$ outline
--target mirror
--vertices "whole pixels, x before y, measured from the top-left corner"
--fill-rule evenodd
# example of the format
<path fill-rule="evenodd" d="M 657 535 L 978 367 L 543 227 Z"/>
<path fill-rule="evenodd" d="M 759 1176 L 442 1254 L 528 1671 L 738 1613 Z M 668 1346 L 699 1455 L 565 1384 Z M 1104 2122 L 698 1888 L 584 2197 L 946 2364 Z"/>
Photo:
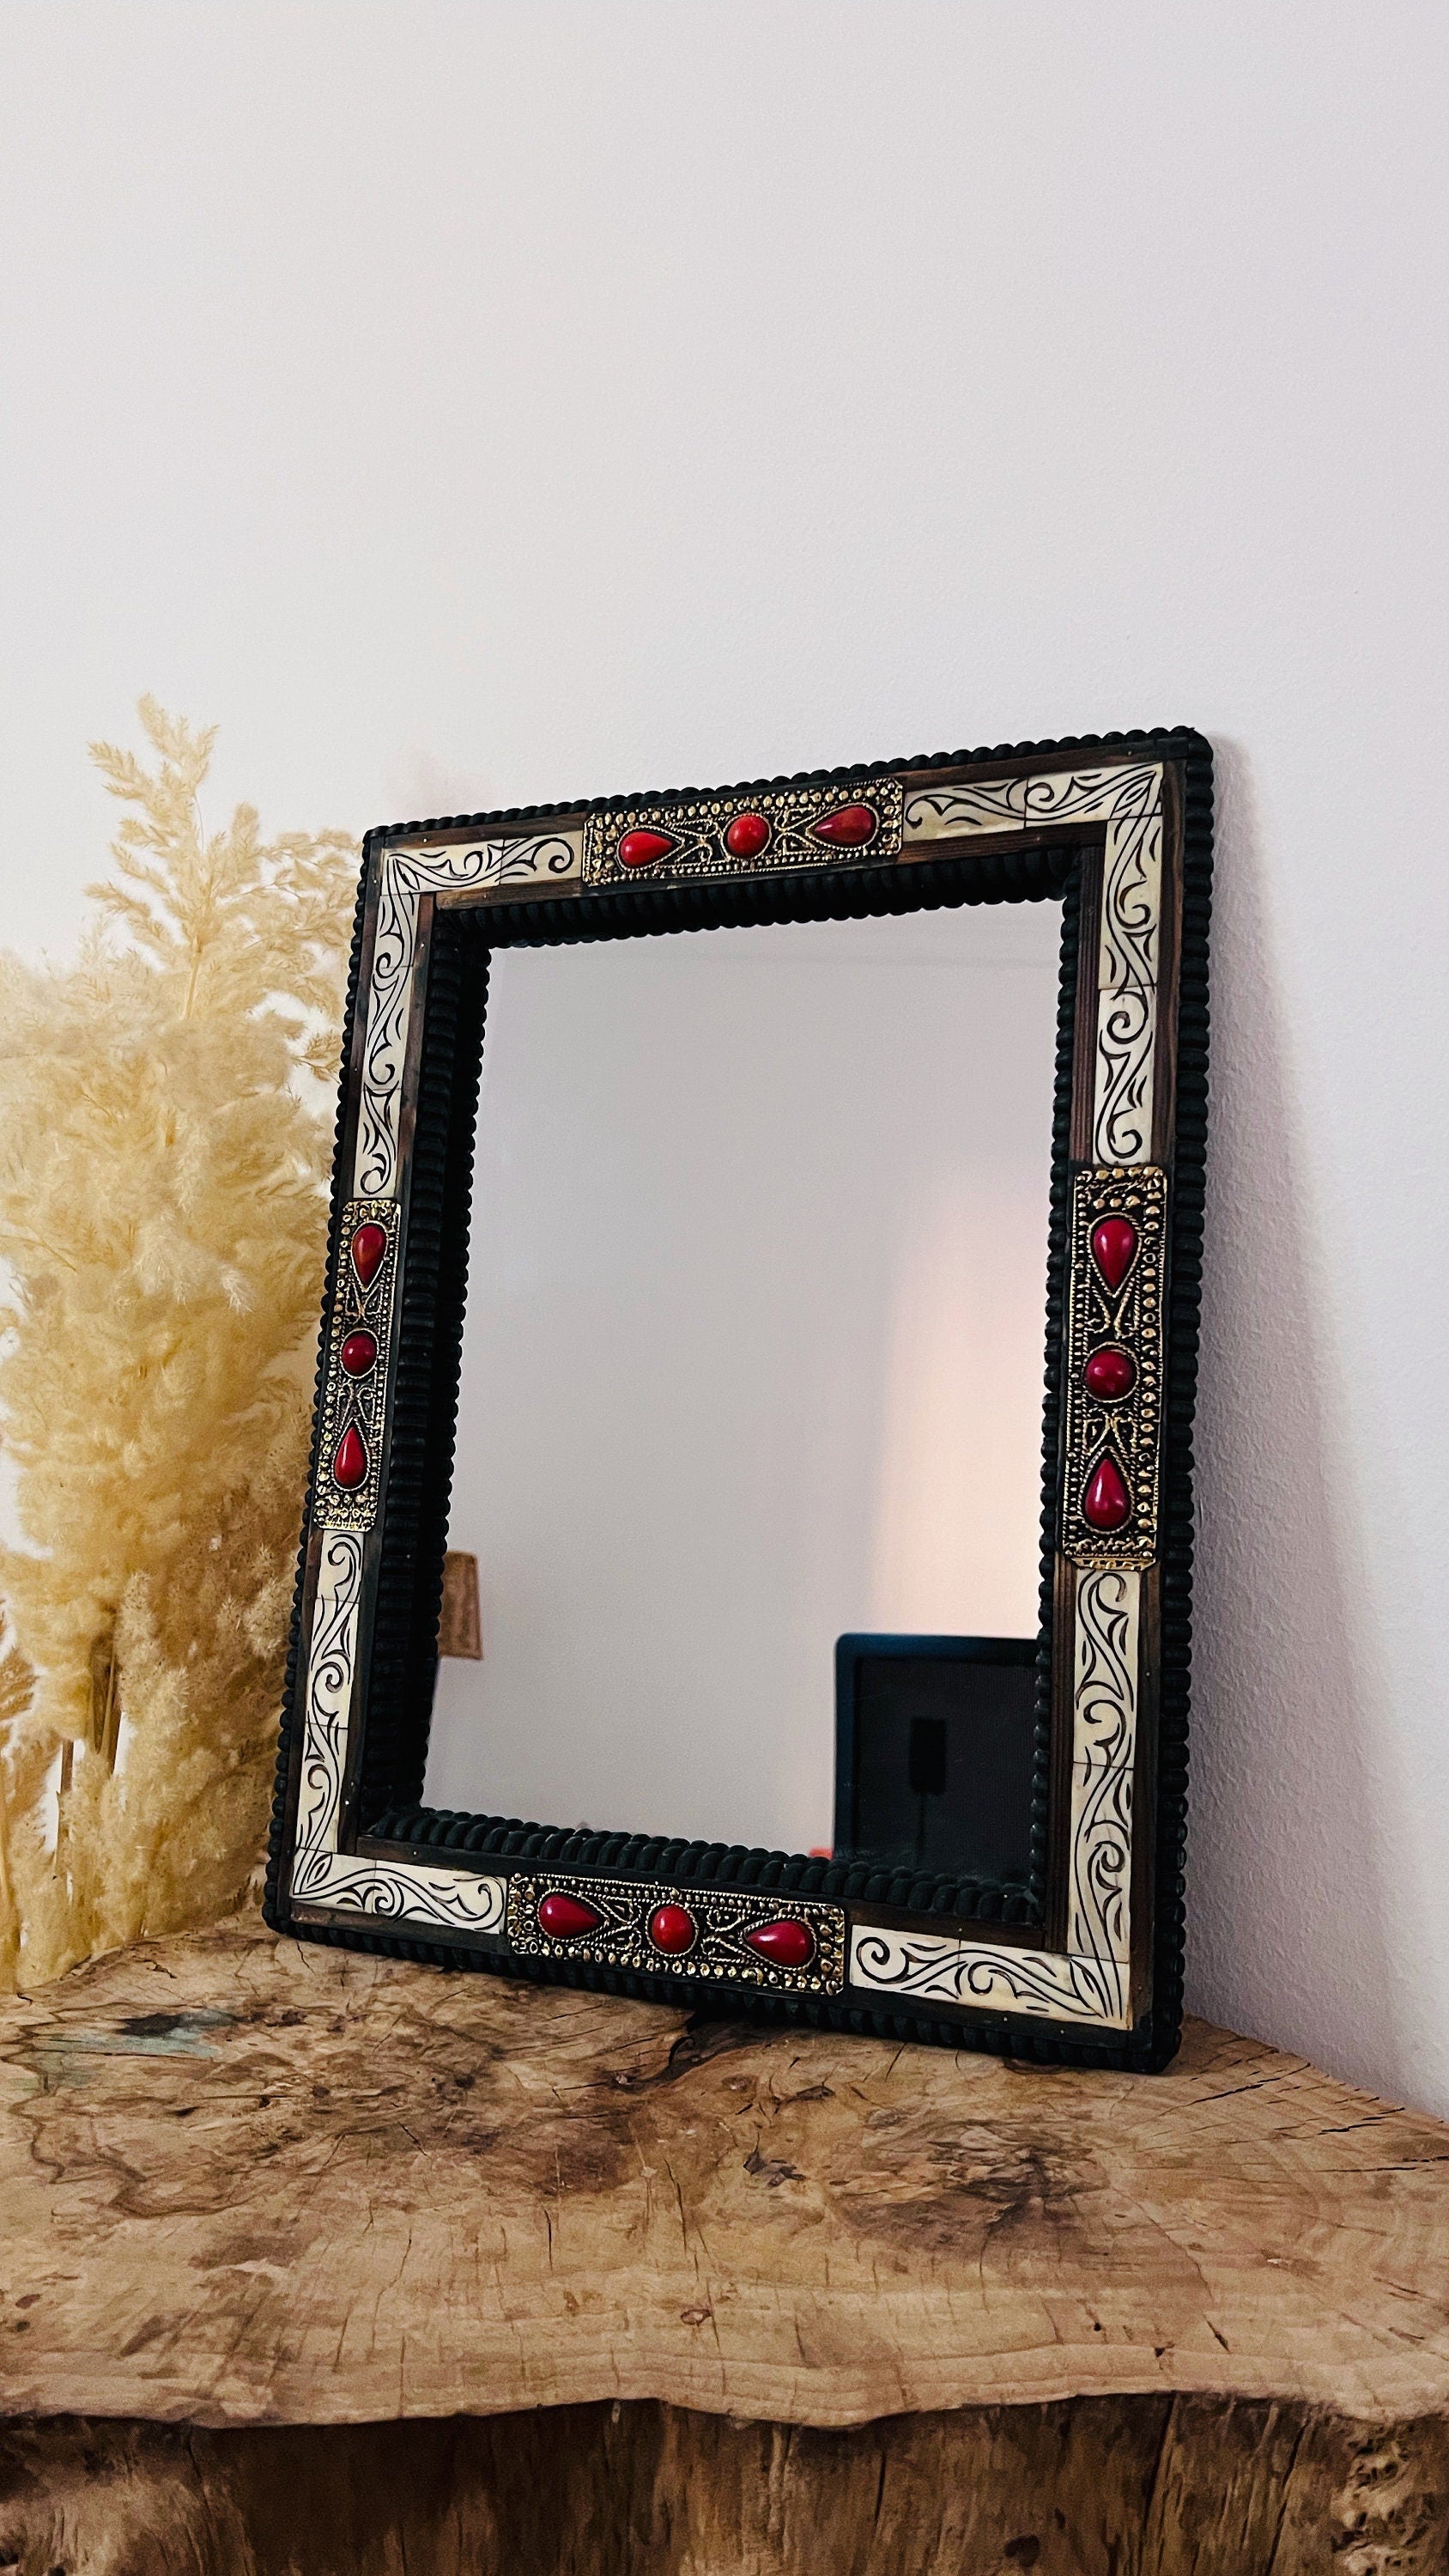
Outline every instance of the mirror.
<path fill-rule="evenodd" d="M 1012 1741 L 1026 1742 L 1039 1611 L 1045 1287 L 1061 936 L 1060 902 L 1044 899 L 493 953 L 483 1054 L 449 1549 L 477 1558 L 482 1658 L 440 1660 L 424 1792 L 431 1807 L 808 1852 L 840 1850 L 836 1643 L 844 1635 L 1009 1640 Z M 903 1797 L 940 1800 L 946 1781 L 938 1716 L 898 1718 Z"/>

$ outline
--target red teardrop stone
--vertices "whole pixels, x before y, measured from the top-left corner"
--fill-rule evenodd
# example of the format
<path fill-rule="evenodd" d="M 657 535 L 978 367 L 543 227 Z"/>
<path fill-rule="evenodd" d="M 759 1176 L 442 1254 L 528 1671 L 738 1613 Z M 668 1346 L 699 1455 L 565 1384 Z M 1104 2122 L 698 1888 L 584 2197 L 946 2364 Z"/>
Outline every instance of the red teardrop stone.
<path fill-rule="evenodd" d="M 1129 1270 L 1137 1248 L 1137 1229 L 1124 1217 L 1108 1217 L 1101 1220 L 1091 1232 L 1091 1249 L 1100 1272 L 1109 1290 L 1114 1293 L 1121 1285 Z"/>
<path fill-rule="evenodd" d="M 364 1483 L 368 1470 L 367 1448 L 357 1427 L 354 1423 L 344 1433 L 336 1450 L 332 1471 L 334 1484 L 345 1490 L 352 1490 Z"/>
<path fill-rule="evenodd" d="M 834 846 L 851 848 L 861 846 L 873 837 L 879 825 L 875 810 L 863 804 L 850 804 L 810 825 L 813 835 Z"/>
<path fill-rule="evenodd" d="M 376 1274 L 387 1249 L 387 1237 L 384 1228 L 375 1222 L 366 1222 L 356 1230 L 351 1242 L 351 1260 L 359 1282 L 366 1289 Z"/>
<path fill-rule="evenodd" d="M 744 1936 L 748 1945 L 774 1965 L 791 1968 L 804 1967 L 814 1954 L 815 1940 L 807 1926 L 795 1919 L 780 1919 L 758 1927 Z"/>
<path fill-rule="evenodd" d="M 599 1911 L 584 1901 L 560 1891 L 544 1896 L 537 1909 L 537 1920 L 542 1930 L 553 1939 L 563 1939 L 584 1933 L 596 1927 L 603 1919 Z"/>
<path fill-rule="evenodd" d="M 675 837 L 652 829 L 638 828 L 624 834 L 619 841 L 617 851 L 618 860 L 625 868 L 636 869 L 650 865 L 668 855 L 676 846 Z"/>
<path fill-rule="evenodd" d="M 364 1328 L 351 1333 L 344 1339 L 340 1353 L 340 1364 L 345 1374 L 355 1378 L 367 1374 L 375 1364 L 377 1357 L 377 1343 L 373 1334 Z"/>
<path fill-rule="evenodd" d="M 771 828 L 764 816 L 751 812 L 736 817 L 729 825 L 724 836 L 726 846 L 732 855 L 742 859 L 751 858 L 764 850 L 771 838 Z"/>
<path fill-rule="evenodd" d="M 667 1903 L 657 1909 L 651 1916 L 648 1927 L 650 1939 L 656 1948 L 669 1955 L 681 1955 L 693 1947 L 697 1931 L 695 1920 L 687 1909 L 677 1904 Z"/>
<path fill-rule="evenodd" d="M 1131 1508 L 1129 1495 L 1121 1473 L 1112 1457 L 1104 1453 L 1087 1487 L 1082 1504 L 1083 1517 L 1092 1528 L 1105 1532 L 1116 1530 L 1128 1519 Z"/>
<path fill-rule="evenodd" d="M 1095 1351 L 1086 1362 L 1083 1374 L 1087 1391 L 1103 1403 L 1119 1402 L 1131 1391 L 1137 1376 L 1136 1364 L 1130 1353 L 1110 1344 Z"/>

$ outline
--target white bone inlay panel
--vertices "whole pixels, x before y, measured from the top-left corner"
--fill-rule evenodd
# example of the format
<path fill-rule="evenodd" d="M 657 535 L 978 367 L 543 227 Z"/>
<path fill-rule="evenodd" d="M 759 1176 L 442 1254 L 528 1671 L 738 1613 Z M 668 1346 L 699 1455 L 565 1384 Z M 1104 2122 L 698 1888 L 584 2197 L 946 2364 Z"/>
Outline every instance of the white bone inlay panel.
<path fill-rule="evenodd" d="M 293 1901 L 356 1913 L 410 1932 L 425 1930 L 497 1932 L 504 1923 L 507 1881 L 499 1876 L 482 1876 L 420 1864 L 387 1864 L 314 1850 L 297 1854 L 291 1884 Z"/>
<path fill-rule="evenodd" d="M 874 1999 L 965 2005 L 1006 2014 L 1058 2018 L 1115 2027 L 1127 2026 L 1127 1984 L 1125 1968 L 1113 1957 L 1089 1957 L 971 1943 L 946 1936 L 900 1932 L 856 1924 L 851 1935 L 849 1985 L 869 1992 Z"/>
<path fill-rule="evenodd" d="M 352 1194 L 357 1198 L 397 1196 L 400 1093 L 407 1043 L 420 895 L 465 890 L 526 890 L 530 884 L 565 883 L 582 875 L 583 834 L 576 831 L 495 838 L 429 849 L 425 844 L 402 844 L 385 850 L 381 864 Z"/>

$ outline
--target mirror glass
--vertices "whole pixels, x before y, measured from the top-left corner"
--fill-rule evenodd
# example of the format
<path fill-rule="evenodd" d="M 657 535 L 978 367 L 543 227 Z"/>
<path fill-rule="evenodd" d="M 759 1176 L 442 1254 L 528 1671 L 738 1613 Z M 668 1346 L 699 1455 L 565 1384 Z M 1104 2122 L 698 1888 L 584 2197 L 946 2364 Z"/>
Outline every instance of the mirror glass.
<path fill-rule="evenodd" d="M 845 1633 L 994 1638 L 1027 1642 L 1037 1633 L 1045 1279 L 1061 912 L 1045 901 L 497 953 L 491 959 L 449 1548 L 478 1560 L 482 1660 L 441 1659 L 425 1795 L 432 1805 L 597 1829 L 663 1833 L 804 1851 L 830 1849 L 835 1832 L 836 1642 Z M 944 1756 L 928 1715 L 900 1736 L 906 1806 L 940 1793 Z"/>

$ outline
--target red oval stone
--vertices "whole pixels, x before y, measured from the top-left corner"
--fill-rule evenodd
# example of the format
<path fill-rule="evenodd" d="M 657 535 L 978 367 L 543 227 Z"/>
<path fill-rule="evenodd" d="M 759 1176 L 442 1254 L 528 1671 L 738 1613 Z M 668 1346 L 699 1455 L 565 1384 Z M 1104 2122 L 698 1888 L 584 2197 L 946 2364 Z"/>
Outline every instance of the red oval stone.
<path fill-rule="evenodd" d="M 354 1232 L 350 1248 L 352 1264 L 361 1285 L 366 1288 L 377 1273 L 387 1248 L 387 1237 L 384 1228 L 375 1222 L 366 1222 Z"/>
<path fill-rule="evenodd" d="M 1136 1227 L 1126 1218 L 1113 1216 L 1102 1219 L 1091 1232 L 1091 1249 L 1098 1268 L 1109 1290 L 1115 1293 L 1126 1277 L 1137 1249 L 1138 1237 Z"/>
<path fill-rule="evenodd" d="M 677 845 L 674 837 L 656 830 L 638 828 L 623 834 L 616 849 L 619 861 L 625 868 L 636 869 L 650 865 L 667 856 Z"/>
<path fill-rule="evenodd" d="M 1110 1344 L 1095 1351 L 1086 1362 L 1083 1375 L 1087 1391 L 1103 1403 L 1119 1402 L 1130 1392 L 1136 1380 L 1137 1367 L 1130 1353 Z"/>
<path fill-rule="evenodd" d="M 764 850 L 771 837 L 771 828 L 766 818 L 757 813 L 749 812 L 736 817 L 727 828 L 724 837 L 726 846 L 732 855 L 742 859 L 751 858 Z"/>
<path fill-rule="evenodd" d="M 679 1955 L 688 1951 L 693 1945 L 697 1936 L 697 1926 L 691 1913 L 681 1905 L 666 1902 L 652 1914 L 648 1927 L 650 1939 L 656 1948 L 669 1955 Z"/>
<path fill-rule="evenodd" d="M 584 1933 L 596 1927 L 603 1919 L 599 1911 L 585 1901 L 561 1892 L 554 1892 L 544 1897 L 537 1908 L 537 1919 L 541 1929 L 551 1938 L 564 1939 Z"/>
<path fill-rule="evenodd" d="M 354 1423 L 345 1431 L 338 1445 L 333 1462 L 332 1473 L 334 1484 L 345 1490 L 352 1490 L 364 1483 L 368 1470 L 367 1451 L 360 1432 Z"/>
<path fill-rule="evenodd" d="M 1093 1529 L 1106 1532 L 1120 1528 L 1129 1516 L 1131 1508 L 1130 1498 L 1121 1473 L 1110 1454 L 1103 1454 L 1083 1496 L 1082 1509 L 1083 1517 Z"/>
<path fill-rule="evenodd" d="M 878 818 L 875 810 L 863 804 L 856 803 L 840 808 L 810 826 L 812 834 L 833 846 L 844 847 L 861 847 L 873 837 L 878 827 Z"/>
<path fill-rule="evenodd" d="M 748 1945 L 772 1964 L 792 1968 L 804 1967 L 814 1954 L 815 1940 L 808 1927 L 796 1919 L 781 1919 L 761 1925 L 744 1936 Z"/>
<path fill-rule="evenodd" d="M 364 1328 L 351 1333 L 344 1339 L 339 1356 L 343 1372 L 354 1378 L 367 1374 L 376 1363 L 378 1346 L 374 1335 Z"/>

